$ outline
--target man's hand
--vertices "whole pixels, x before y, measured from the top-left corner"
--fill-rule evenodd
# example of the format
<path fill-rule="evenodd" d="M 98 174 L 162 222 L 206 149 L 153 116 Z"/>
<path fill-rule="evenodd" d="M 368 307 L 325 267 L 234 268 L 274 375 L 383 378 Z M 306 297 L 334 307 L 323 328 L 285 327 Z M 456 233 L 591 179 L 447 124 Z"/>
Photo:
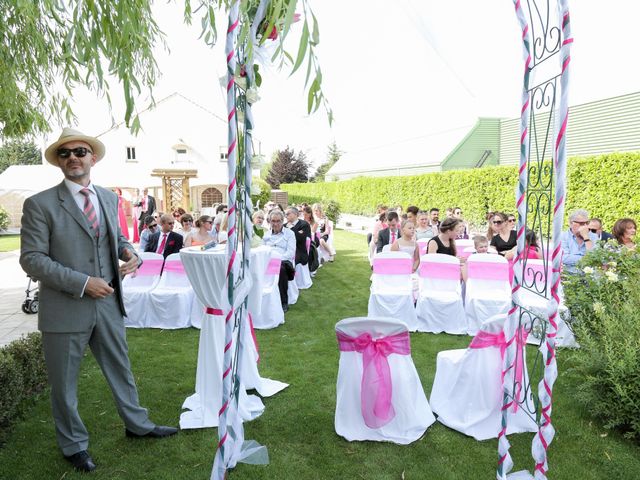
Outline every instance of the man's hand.
<path fill-rule="evenodd" d="M 582 238 L 584 240 L 588 240 L 589 238 L 589 229 L 587 225 L 582 225 L 584 226 L 579 227 L 578 233 Z"/>
<path fill-rule="evenodd" d="M 84 293 L 94 298 L 104 298 L 110 295 L 114 292 L 114 289 L 107 284 L 104 279 L 97 277 L 90 277 L 86 285 Z"/>
<path fill-rule="evenodd" d="M 137 271 L 139 261 L 138 257 L 129 250 L 125 249 L 123 253 L 123 259 L 125 262 L 119 268 L 120 275 L 123 277 L 128 274 L 131 274 Z"/>

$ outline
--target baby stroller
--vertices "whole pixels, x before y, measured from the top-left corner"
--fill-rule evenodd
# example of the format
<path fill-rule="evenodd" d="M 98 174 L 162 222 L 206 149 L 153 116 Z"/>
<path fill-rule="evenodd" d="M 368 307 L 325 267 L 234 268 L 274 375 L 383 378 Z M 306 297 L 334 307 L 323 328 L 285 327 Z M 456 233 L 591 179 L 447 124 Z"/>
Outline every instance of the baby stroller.
<path fill-rule="evenodd" d="M 26 297 L 22 305 L 22 311 L 27 314 L 34 314 L 38 313 L 39 305 L 39 288 L 37 284 L 37 280 L 29 277 L 29 281 L 27 287 L 25 291 Z M 33 298 L 30 296 L 33 295 Z"/>

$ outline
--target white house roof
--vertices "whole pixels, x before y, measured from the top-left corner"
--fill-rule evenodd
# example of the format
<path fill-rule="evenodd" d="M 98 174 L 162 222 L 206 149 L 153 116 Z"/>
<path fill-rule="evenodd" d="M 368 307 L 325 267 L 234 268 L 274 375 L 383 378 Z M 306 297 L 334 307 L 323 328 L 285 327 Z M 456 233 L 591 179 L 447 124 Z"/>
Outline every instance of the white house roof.
<path fill-rule="evenodd" d="M 448 154 L 467 134 L 476 122 L 426 135 L 396 142 L 388 145 L 374 146 L 354 152 L 346 152 L 327 173 L 327 177 L 346 175 L 365 175 L 378 171 L 388 171 L 398 169 L 406 169 L 414 167 L 437 167 Z"/>

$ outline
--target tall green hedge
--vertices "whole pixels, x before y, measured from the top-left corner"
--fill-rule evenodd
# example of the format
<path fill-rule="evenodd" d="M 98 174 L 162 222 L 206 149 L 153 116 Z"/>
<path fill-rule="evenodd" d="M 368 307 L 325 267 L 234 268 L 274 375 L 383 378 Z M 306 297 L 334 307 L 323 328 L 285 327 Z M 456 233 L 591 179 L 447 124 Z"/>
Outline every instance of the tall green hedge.
<path fill-rule="evenodd" d="M 338 202 L 343 213 L 373 215 L 376 204 L 383 203 L 389 205 L 401 204 L 405 207 L 412 204 L 427 209 L 434 207 L 442 210 L 454 206 L 462 207 L 466 220 L 476 224 L 483 223 L 487 212 L 498 210 L 515 213 L 515 188 L 517 180 L 517 166 L 496 166 L 474 169 L 449 171 L 410 176 L 382 177 L 359 177 L 354 179 L 336 182 L 283 184 L 280 188 L 288 192 L 290 202 L 295 203 L 333 200 Z M 602 218 L 606 228 L 610 229 L 616 220 L 627 215 L 640 220 L 640 156 L 640 152 L 616 153 L 597 156 L 570 158 L 567 167 L 567 194 L 566 213 L 578 208 L 586 208 L 592 216 Z"/>

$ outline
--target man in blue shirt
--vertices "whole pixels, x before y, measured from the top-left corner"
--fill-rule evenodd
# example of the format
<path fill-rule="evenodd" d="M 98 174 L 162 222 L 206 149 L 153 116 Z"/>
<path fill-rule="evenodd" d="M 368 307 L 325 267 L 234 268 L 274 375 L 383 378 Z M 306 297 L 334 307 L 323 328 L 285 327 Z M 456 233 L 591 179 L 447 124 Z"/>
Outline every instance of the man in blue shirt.
<path fill-rule="evenodd" d="M 562 262 L 566 270 L 571 273 L 576 273 L 577 269 L 576 265 L 584 256 L 586 252 L 592 250 L 596 244 L 597 240 L 597 236 L 589 231 L 589 213 L 582 208 L 571 213 L 569 217 L 570 229 L 562 234 L 562 249 L 563 253 Z"/>
<path fill-rule="evenodd" d="M 294 233 L 290 229 L 284 228 L 284 214 L 282 211 L 273 209 L 269 214 L 270 224 L 270 230 L 267 231 L 263 239 L 263 243 L 277 250 L 281 254 L 282 259 L 278 283 L 283 311 L 288 312 L 288 282 L 294 278 L 295 272 L 294 264 L 296 249 L 296 241 Z"/>

